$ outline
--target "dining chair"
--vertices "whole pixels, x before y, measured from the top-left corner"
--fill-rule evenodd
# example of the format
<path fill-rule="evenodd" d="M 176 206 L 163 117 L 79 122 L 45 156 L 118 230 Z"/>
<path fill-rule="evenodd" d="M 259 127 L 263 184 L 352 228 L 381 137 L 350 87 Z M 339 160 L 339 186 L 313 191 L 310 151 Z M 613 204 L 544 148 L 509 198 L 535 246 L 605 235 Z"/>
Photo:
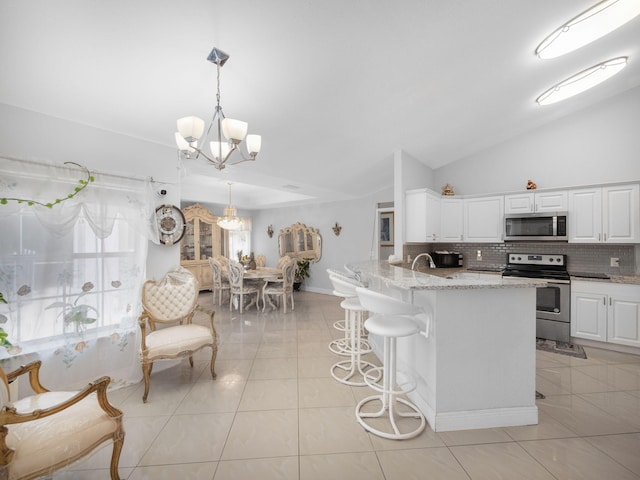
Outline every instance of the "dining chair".
<path fill-rule="evenodd" d="M 188 357 L 190 365 L 193 368 L 193 353 L 210 346 L 212 353 L 209 367 L 213 379 L 217 377 L 214 369 L 218 343 L 217 334 L 213 324 L 214 312 L 202 309 L 198 306 L 199 286 L 195 276 L 181 266 L 178 269 L 168 272 L 161 281 L 147 280 L 142 286 L 142 304 L 143 310 L 139 318 L 139 324 L 141 331 L 141 346 L 140 353 L 145 386 L 143 400 L 146 404 L 150 386 L 150 377 L 154 361 L 162 359 L 172 359 Z M 207 326 L 193 323 L 193 316 L 198 309 L 208 316 Z"/>
<path fill-rule="evenodd" d="M 107 396 L 107 388 L 111 378 L 104 376 L 89 384 L 82 391 L 50 391 L 41 384 L 39 374 L 42 361 L 37 360 L 6 374 L 0 366 L 0 479 L 25 480 L 50 476 L 54 472 L 88 455 L 107 442 L 113 443 L 110 466 L 110 479 L 119 480 L 118 465 L 125 437 L 122 412 L 109 403 Z M 29 381 L 25 383 L 34 393 L 15 400 L 10 395 L 9 382 L 19 383 L 18 377 L 27 374 Z"/>
<path fill-rule="evenodd" d="M 291 310 L 294 310 L 294 305 L 293 286 L 295 274 L 295 269 L 296 265 L 294 261 L 290 261 L 282 267 L 282 282 L 267 282 L 263 290 L 263 313 L 266 308 L 266 300 L 269 299 L 269 303 L 272 305 L 270 298 L 273 297 L 282 297 L 283 312 L 287 314 L 287 309 L 288 299 L 291 303 Z"/>
<path fill-rule="evenodd" d="M 224 292 L 229 292 L 230 288 L 229 281 L 223 278 L 222 267 L 221 263 L 215 258 L 209 258 L 209 263 L 212 269 L 213 287 L 213 305 L 222 305 L 222 297 Z M 216 300 L 216 294 L 217 296 L 217 303 Z"/>
<path fill-rule="evenodd" d="M 259 267 L 265 267 L 266 265 L 266 256 L 262 254 L 259 254 L 255 256 L 256 266 Z"/>
<path fill-rule="evenodd" d="M 277 264 L 277 268 L 281 268 L 287 263 L 295 259 L 287 255 L 283 255 L 285 256 L 280 257 Z"/>
<path fill-rule="evenodd" d="M 236 261 L 230 259 L 228 270 L 230 286 L 229 311 L 232 311 L 233 307 L 233 300 L 236 299 L 240 313 L 243 313 L 244 307 L 244 297 L 248 296 L 250 301 L 246 308 L 249 308 L 255 304 L 257 309 L 259 308 L 259 298 L 261 291 L 261 287 L 254 283 L 245 282 L 244 277 L 244 269 L 243 265 Z M 252 299 L 253 295 L 256 297 Z"/>

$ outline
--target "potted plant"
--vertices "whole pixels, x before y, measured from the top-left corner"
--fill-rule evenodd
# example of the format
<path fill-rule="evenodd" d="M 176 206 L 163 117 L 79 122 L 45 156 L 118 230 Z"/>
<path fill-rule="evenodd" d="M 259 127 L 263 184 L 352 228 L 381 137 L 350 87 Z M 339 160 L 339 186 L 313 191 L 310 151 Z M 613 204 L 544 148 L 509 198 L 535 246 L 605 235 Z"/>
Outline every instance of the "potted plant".
<path fill-rule="evenodd" d="M 310 269 L 310 259 L 301 259 L 297 260 L 295 276 L 294 283 L 294 290 L 298 291 L 304 279 L 310 277 L 309 269 Z"/>

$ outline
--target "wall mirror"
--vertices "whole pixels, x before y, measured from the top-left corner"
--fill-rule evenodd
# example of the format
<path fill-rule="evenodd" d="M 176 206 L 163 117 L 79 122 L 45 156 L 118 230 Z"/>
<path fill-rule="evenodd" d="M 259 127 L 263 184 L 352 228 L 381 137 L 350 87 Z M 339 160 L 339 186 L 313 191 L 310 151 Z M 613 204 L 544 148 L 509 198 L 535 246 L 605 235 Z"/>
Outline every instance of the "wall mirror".
<path fill-rule="evenodd" d="M 318 230 L 300 223 L 296 223 L 279 231 L 279 253 L 281 257 L 286 255 L 298 259 L 308 259 L 314 263 L 320 260 L 322 251 L 321 242 L 321 237 Z"/>

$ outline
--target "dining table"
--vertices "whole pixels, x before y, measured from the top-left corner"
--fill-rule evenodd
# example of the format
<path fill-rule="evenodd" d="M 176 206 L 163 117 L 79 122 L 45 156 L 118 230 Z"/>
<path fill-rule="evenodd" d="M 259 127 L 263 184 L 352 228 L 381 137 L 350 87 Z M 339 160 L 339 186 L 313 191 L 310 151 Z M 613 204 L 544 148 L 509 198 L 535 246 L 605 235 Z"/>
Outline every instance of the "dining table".
<path fill-rule="evenodd" d="M 256 269 L 247 269 L 244 271 L 243 278 L 244 281 L 261 281 L 259 299 L 263 301 L 263 306 L 265 305 L 264 290 L 265 286 L 271 281 L 282 281 L 283 273 L 281 269 L 273 267 L 256 267 Z M 259 302 L 257 302 L 257 308 L 259 308 Z M 225 271 L 223 275 L 227 275 Z"/>

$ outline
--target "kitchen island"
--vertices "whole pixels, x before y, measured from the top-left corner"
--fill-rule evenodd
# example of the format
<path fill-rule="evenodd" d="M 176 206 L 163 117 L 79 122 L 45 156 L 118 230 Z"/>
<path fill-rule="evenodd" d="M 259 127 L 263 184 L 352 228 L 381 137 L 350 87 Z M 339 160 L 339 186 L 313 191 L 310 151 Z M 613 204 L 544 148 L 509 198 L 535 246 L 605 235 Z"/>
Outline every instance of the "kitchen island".
<path fill-rule="evenodd" d="M 398 339 L 398 368 L 411 374 L 417 382 L 417 388 L 407 396 L 421 409 L 433 431 L 445 431 L 538 424 L 538 413 L 535 401 L 535 368 L 536 288 L 545 285 L 544 281 L 531 279 L 503 278 L 498 274 L 454 271 L 423 273 L 392 265 L 385 261 L 367 261 L 348 263 L 347 268 L 356 273 L 372 290 L 422 306 L 431 322 L 422 319 L 421 331 L 428 330 L 428 336 L 420 335 Z M 382 338 L 370 335 L 370 341 L 378 358 L 382 357 Z"/>

